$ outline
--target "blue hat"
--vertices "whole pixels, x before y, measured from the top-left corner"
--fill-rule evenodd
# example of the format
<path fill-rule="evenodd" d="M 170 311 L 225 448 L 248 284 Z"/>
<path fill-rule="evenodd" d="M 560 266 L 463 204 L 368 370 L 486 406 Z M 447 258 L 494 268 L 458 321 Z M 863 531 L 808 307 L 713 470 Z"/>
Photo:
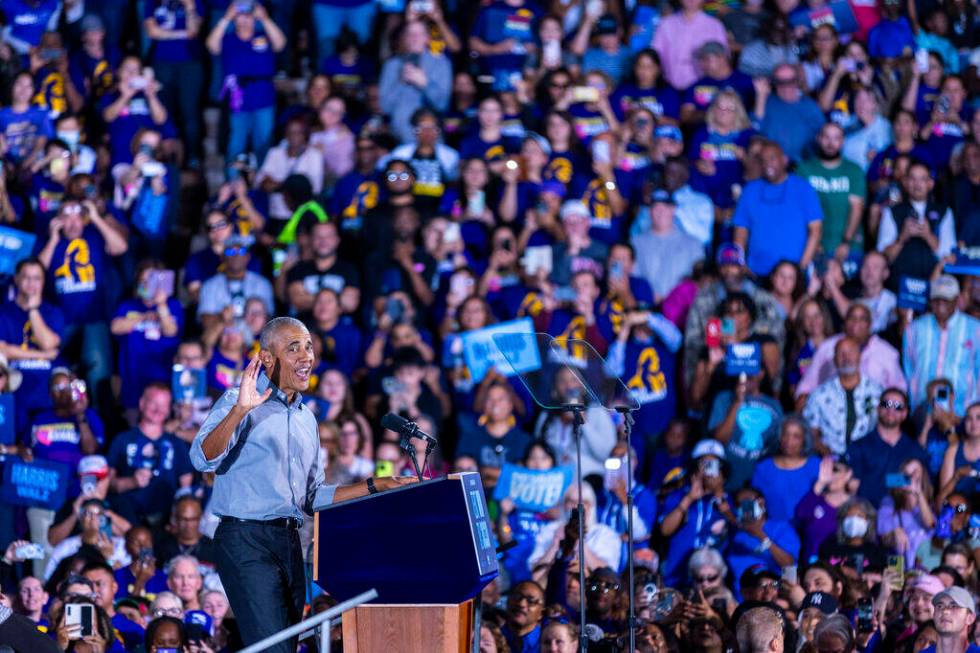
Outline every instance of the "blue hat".
<path fill-rule="evenodd" d="M 679 142 L 683 142 L 683 137 L 679 128 L 674 125 L 665 124 L 657 127 L 655 131 L 655 138 L 668 138 Z"/>
<path fill-rule="evenodd" d="M 677 204 L 676 203 L 671 193 L 667 190 L 662 188 L 658 188 L 651 193 L 650 200 L 651 204 L 656 203 L 663 203 L 673 205 Z"/>
<path fill-rule="evenodd" d="M 539 190 L 539 194 L 547 193 L 551 193 L 556 195 L 562 199 L 565 197 L 566 193 L 565 185 L 556 180 L 550 180 L 542 183 Z"/>

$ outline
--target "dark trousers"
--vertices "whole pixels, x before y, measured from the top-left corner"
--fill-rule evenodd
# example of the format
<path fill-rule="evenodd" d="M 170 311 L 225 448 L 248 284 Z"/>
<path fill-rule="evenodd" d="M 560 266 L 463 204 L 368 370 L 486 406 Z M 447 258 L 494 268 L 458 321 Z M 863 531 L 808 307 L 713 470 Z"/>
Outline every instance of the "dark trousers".
<path fill-rule="evenodd" d="M 248 523 L 222 522 L 217 528 L 214 538 L 216 566 L 245 645 L 250 645 L 301 621 L 305 597 L 305 576 L 303 559 L 297 529 Z M 297 637 L 265 650 L 276 653 L 295 653 Z"/>
<path fill-rule="evenodd" d="M 199 158 L 202 153 L 201 103 L 204 87 L 204 70 L 200 61 L 188 61 L 177 63 L 158 62 L 153 65 L 156 78 L 161 84 L 160 98 L 167 110 L 169 118 L 179 129 L 185 148 L 185 159 Z"/>

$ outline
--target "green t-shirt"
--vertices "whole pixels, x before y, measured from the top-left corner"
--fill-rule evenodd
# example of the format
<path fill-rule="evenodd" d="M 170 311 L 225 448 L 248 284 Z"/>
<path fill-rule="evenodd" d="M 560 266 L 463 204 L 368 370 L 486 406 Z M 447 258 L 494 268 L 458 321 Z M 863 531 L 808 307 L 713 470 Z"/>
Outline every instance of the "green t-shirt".
<path fill-rule="evenodd" d="M 864 201 L 866 194 L 866 184 L 864 172 L 854 163 L 844 158 L 836 167 L 828 168 L 818 159 L 811 159 L 802 163 L 797 170 L 797 174 L 808 180 L 817 193 L 824 215 L 821 242 L 824 253 L 828 256 L 833 256 L 836 248 L 843 240 L 849 213 L 849 196 L 856 196 Z M 859 228 L 852 242 L 852 249 L 862 249 L 863 232 Z"/>

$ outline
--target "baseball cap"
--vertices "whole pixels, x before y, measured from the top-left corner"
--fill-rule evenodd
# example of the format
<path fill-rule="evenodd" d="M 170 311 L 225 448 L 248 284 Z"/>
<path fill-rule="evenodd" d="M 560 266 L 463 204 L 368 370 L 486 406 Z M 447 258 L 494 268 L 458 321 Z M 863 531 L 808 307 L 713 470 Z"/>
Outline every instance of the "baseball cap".
<path fill-rule="evenodd" d="M 618 26 L 615 16 L 611 14 L 605 14 L 597 21 L 596 28 L 596 33 L 599 35 L 615 34 L 617 32 Z"/>
<path fill-rule="evenodd" d="M 81 33 L 84 33 L 98 31 L 105 31 L 105 26 L 100 16 L 96 14 L 87 14 L 82 19 L 80 23 L 80 29 Z"/>
<path fill-rule="evenodd" d="M 569 200 L 564 202 L 561 208 L 560 215 L 561 219 L 564 220 L 569 217 L 578 216 L 590 219 L 591 215 L 587 206 L 582 200 Z"/>
<path fill-rule="evenodd" d="M 726 265 L 736 265 L 741 267 L 745 267 L 745 256 L 742 247 L 734 243 L 726 243 L 719 247 L 716 257 L 716 261 L 719 266 Z"/>
<path fill-rule="evenodd" d="M 95 476 L 100 480 L 108 476 L 109 470 L 107 459 L 101 455 L 85 455 L 79 461 L 77 467 L 77 472 L 79 476 Z"/>
<path fill-rule="evenodd" d="M 75 375 L 74 374 L 71 369 L 66 366 L 57 366 L 51 370 L 50 377 L 54 377 L 59 375 L 63 375 L 71 377 Z"/>
<path fill-rule="evenodd" d="M 932 596 L 942 592 L 946 588 L 939 578 L 930 574 L 922 574 L 916 578 L 912 585 L 912 590 L 919 590 L 927 593 Z"/>
<path fill-rule="evenodd" d="M 969 592 L 964 588 L 957 586 L 952 586 L 935 595 L 932 600 L 933 605 L 938 604 L 942 598 L 947 598 L 952 601 L 958 606 L 975 613 L 975 603 Z"/>
<path fill-rule="evenodd" d="M 213 636 L 213 618 L 205 612 L 200 610 L 191 610 L 186 613 L 184 618 L 186 634 L 188 639 L 195 640 L 204 639 Z"/>
<path fill-rule="evenodd" d="M 829 615 L 838 611 L 838 602 L 831 594 L 824 592 L 816 591 L 806 595 L 801 605 L 800 611 L 810 608 L 815 608 L 825 615 Z"/>
<path fill-rule="evenodd" d="M 960 293 L 960 288 L 957 279 L 951 275 L 943 274 L 933 281 L 930 286 L 930 299 L 935 299 L 956 300 Z"/>
<path fill-rule="evenodd" d="M 740 578 L 740 584 L 742 588 L 752 588 L 757 587 L 762 580 L 766 578 L 777 581 L 780 579 L 779 574 L 771 570 L 760 564 L 755 564 L 746 569 L 742 574 Z"/>
<path fill-rule="evenodd" d="M 552 149 L 549 141 L 542 135 L 531 131 L 525 133 L 524 140 L 532 140 L 539 146 L 546 155 L 550 156 L 552 152 Z"/>
<path fill-rule="evenodd" d="M 658 188 L 651 193 L 651 197 L 650 199 L 651 203 L 663 203 L 673 205 L 677 204 L 671 193 L 667 190 L 663 188 Z"/>
<path fill-rule="evenodd" d="M 696 52 L 696 58 L 699 59 L 706 56 L 715 55 L 723 56 L 727 54 L 727 51 L 723 44 L 717 41 L 708 41 L 701 46 Z"/>
<path fill-rule="evenodd" d="M 706 439 L 697 443 L 692 452 L 692 459 L 696 459 L 710 455 L 721 459 L 725 459 L 725 451 L 723 446 L 719 441 L 712 439 Z"/>
<path fill-rule="evenodd" d="M 680 142 L 683 142 L 683 137 L 679 128 L 674 125 L 661 125 L 656 128 L 654 134 L 656 138 L 666 138 Z"/>

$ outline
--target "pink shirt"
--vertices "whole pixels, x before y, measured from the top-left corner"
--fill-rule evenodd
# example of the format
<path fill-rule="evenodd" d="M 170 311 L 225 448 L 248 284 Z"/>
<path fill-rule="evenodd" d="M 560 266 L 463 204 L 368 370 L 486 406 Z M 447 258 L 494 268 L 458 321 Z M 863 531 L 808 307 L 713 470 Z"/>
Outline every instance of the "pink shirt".
<path fill-rule="evenodd" d="M 880 384 L 882 388 L 897 387 L 903 390 L 907 390 L 907 384 L 900 365 L 898 350 L 873 334 L 861 353 L 860 362 L 860 373 Z M 817 350 L 796 389 L 796 396 L 811 394 L 817 386 L 835 375 L 834 351 L 837 342 L 844 336 L 839 334 L 825 340 Z"/>
<path fill-rule="evenodd" d="M 717 41 L 727 48 L 727 35 L 723 23 L 701 11 L 690 19 L 686 19 L 681 11 L 662 19 L 654 35 L 651 46 L 660 56 L 665 79 L 677 90 L 685 90 L 702 75 L 696 66 L 695 53 L 698 48 L 709 41 Z"/>

